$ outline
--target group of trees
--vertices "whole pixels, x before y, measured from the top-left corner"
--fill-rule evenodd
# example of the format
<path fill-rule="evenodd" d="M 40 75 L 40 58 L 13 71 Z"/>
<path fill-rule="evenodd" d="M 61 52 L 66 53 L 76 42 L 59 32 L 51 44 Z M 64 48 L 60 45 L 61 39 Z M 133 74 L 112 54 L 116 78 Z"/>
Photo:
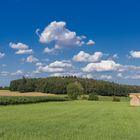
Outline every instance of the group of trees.
<path fill-rule="evenodd" d="M 10 87 L 4 86 L 5 87 L 0 86 L 0 90 L 8 90 L 9 88 Z"/>
<path fill-rule="evenodd" d="M 11 81 L 9 89 L 12 91 L 27 92 L 34 92 L 34 91 L 46 93 L 61 94 L 74 93 L 74 90 L 79 90 L 77 94 L 79 94 L 79 92 L 81 92 L 80 94 L 84 94 L 97 93 L 98 95 L 107 96 L 126 96 L 130 93 L 133 92 L 137 93 L 140 92 L 140 86 L 121 85 L 116 83 L 99 80 L 90 79 L 86 78 L 79 78 L 71 76 L 69 77 L 57 77 L 39 78 L 27 78 L 23 77 L 22 79 Z"/>
<path fill-rule="evenodd" d="M 79 82 L 76 81 L 76 82 L 68 84 L 67 87 L 67 93 L 69 98 L 74 100 L 78 98 L 78 96 L 83 95 L 81 94 L 85 94 L 83 92 L 84 90 L 82 86 Z"/>

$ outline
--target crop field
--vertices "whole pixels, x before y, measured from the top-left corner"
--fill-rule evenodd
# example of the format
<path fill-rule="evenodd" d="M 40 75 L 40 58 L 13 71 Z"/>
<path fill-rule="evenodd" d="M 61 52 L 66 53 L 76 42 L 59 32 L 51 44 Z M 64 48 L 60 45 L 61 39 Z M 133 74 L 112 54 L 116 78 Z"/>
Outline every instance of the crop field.
<path fill-rule="evenodd" d="M 139 140 L 140 124 L 140 107 L 130 107 L 128 101 L 122 102 L 100 101 L 69 101 L 67 102 L 54 102 L 35 104 L 22 105 L 8 106 L 0 106 L 0 140 Z"/>
<path fill-rule="evenodd" d="M 49 95 L 53 96 L 55 94 L 48 94 L 37 92 L 32 92 L 22 93 L 16 92 L 12 92 L 8 90 L 0 90 L 0 96 L 51 96 Z"/>
<path fill-rule="evenodd" d="M 50 94 L 46 94 L 35 92 L 27 93 L 11 92 L 7 90 L 0 90 L 0 105 L 12 105 L 27 104 L 39 103 L 44 102 L 58 102 L 67 101 L 68 99 L 67 100 L 66 95 L 60 95 Z"/>

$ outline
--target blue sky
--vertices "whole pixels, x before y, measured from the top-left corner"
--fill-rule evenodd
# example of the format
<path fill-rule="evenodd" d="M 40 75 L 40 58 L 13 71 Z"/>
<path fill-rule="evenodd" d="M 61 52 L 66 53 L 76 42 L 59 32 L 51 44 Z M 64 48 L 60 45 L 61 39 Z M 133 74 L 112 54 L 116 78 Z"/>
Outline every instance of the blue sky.
<path fill-rule="evenodd" d="M 9 84 L 10 80 L 20 78 L 24 75 L 28 77 L 45 77 L 50 76 L 73 75 L 84 77 L 107 80 L 125 84 L 133 84 L 140 85 L 140 11 L 139 7 L 140 3 L 138 0 L 113 0 L 87 0 L 79 1 L 71 0 L 67 1 L 63 0 L 56 1 L 44 0 L 1 0 L 0 3 L 0 74 L 0 85 L 4 86 Z"/>

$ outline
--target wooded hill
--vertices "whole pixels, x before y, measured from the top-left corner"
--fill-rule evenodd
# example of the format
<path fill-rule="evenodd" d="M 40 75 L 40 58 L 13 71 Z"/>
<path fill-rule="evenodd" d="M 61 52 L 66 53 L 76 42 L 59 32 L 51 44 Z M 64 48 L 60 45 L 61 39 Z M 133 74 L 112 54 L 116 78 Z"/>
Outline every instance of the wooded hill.
<path fill-rule="evenodd" d="M 122 85 L 111 82 L 104 81 L 100 80 L 89 79 L 85 78 L 80 78 L 71 76 L 69 77 L 57 77 L 39 78 L 26 78 L 24 77 L 21 79 L 11 81 L 9 89 L 12 91 L 27 92 L 35 92 L 33 91 L 39 92 L 57 94 L 67 94 L 67 88 L 68 84 L 76 82 L 78 82 L 82 85 L 84 93 L 84 94 L 95 93 L 99 95 L 106 96 L 114 96 L 112 95 L 119 96 L 126 96 L 130 93 L 133 92 L 137 93 L 140 92 L 140 86 Z"/>

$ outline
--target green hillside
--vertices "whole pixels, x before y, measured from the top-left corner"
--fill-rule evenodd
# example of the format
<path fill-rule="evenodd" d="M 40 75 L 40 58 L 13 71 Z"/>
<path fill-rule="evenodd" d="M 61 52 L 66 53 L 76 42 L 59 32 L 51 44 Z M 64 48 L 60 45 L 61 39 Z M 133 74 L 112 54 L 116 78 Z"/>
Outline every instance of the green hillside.
<path fill-rule="evenodd" d="M 36 91 L 39 92 L 47 93 L 60 94 L 66 94 L 67 92 L 67 85 L 71 83 L 78 82 L 81 84 L 84 90 L 84 94 L 95 93 L 99 94 L 97 95 L 108 96 L 113 96 L 111 95 L 120 96 L 127 96 L 129 93 L 134 92 L 140 92 L 140 86 L 123 85 L 105 81 L 90 79 L 85 78 L 69 77 L 57 77 L 39 78 L 27 78 L 23 77 L 23 79 L 22 79 L 11 81 L 10 86 L 10 90 L 13 91 L 32 92 Z"/>

